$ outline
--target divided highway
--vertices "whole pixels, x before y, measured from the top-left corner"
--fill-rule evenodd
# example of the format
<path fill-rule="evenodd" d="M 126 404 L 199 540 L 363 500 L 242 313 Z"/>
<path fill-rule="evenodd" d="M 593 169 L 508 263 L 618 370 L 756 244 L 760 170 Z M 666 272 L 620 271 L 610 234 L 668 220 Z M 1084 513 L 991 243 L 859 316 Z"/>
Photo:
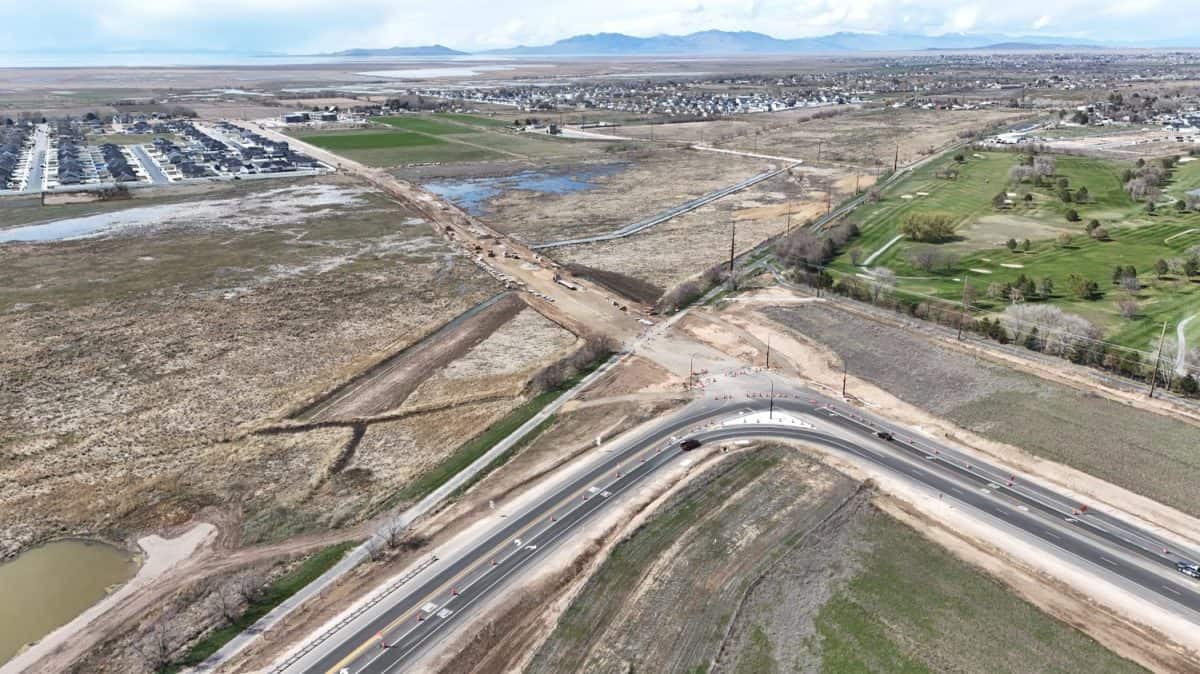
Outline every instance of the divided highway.
<path fill-rule="evenodd" d="M 1196 620 L 1200 617 L 1200 584 L 1174 570 L 1177 559 L 1196 559 L 1194 551 L 1182 552 L 1151 532 L 1082 504 L 928 439 L 802 389 L 775 398 L 773 408 L 787 423 L 764 418 L 771 403 L 766 399 L 702 401 L 597 455 L 589 466 L 533 504 L 513 514 L 452 559 L 438 560 L 407 589 L 360 616 L 310 651 L 277 667 L 274 672 L 380 673 L 406 671 L 430 645 L 445 637 L 474 604 L 495 593 L 518 572 L 533 567 L 549 548 L 588 523 L 596 512 L 666 464 L 684 459 L 678 442 L 688 436 L 705 443 L 690 456 L 713 450 L 714 443 L 753 438 L 775 438 L 802 441 L 876 465 L 1036 540 L 1107 574 L 1118 583 Z M 893 434 L 894 440 L 879 439 L 880 430 Z"/>

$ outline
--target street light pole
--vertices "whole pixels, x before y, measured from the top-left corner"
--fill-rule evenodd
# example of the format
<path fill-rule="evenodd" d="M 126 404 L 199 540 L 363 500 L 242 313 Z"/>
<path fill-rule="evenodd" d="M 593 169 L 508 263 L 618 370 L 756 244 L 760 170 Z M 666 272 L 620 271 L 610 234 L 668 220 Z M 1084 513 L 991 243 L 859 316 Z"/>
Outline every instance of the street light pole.
<path fill-rule="evenodd" d="M 774 390 L 773 378 L 770 382 L 770 389 L 769 412 L 769 419 L 773 419 Z"/>
<path fill-rule="evenodd" d="M 767 336 L 766 353 L 766 368 L 769 372 L 770 368 L 770 358 L 771 352 L 770 335 Z"/>

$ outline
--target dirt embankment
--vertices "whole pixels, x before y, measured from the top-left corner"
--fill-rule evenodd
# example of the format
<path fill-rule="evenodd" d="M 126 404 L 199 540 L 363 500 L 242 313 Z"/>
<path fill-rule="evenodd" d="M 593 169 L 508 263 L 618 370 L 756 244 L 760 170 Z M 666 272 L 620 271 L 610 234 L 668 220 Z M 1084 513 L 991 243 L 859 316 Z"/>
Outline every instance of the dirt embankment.
<path fill-rule="evenodd" d="M 513 293 L 506 293 L 481 307 L 476 307 L 440 328 L 416 344 L 388 358 L 332 391 L 325 397 L 295 416 L 308 423 L 369 417 L 399 407 L 430 373 L 450 363 L 477 345 L 526 306 L 520 296 Z"/>

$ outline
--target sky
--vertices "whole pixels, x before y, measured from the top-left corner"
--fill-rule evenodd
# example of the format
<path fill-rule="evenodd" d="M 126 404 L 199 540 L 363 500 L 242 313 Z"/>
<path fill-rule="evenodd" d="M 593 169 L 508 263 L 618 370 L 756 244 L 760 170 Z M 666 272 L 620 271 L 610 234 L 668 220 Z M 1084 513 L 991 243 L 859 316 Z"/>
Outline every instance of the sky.
<path fill-rule="evenodd" d="M 679 34 L 709 29 L 758 31 L 782 38 L 823 35 L 839 31 L 882 32 L 935 35 L 952 32 L 1063 36 L 1103 41 L 1135 42 L 1195 39 L 1195 27 L 1200 25 L 1200 0 L 1016 0 L 992 1 L 936 0 L 576 0 L 445 0 L 112 0 L 41 0 L 12 6 L 0 23 L 0 51 L 153 49 L 252 51 L 315 53 L 358 47 L 416 46 L 438 43 L 465 51 L 547 43 L 579 33 L 616 32 L 645 36 L 662 33 Z"/>

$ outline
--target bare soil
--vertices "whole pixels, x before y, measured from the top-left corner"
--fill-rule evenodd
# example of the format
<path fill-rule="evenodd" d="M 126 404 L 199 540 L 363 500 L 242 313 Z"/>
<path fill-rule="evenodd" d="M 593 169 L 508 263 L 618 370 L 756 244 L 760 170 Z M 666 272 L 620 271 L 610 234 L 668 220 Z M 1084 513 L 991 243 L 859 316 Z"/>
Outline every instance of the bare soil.
<path fill-rule="evenodd" d="M 1197 431 L 1194 426 L 1063 386 L 954 351 L 942 349 L 910 333 L 815 303 L 765 311 L 766 315 L 835 350 L 851 374 L 870 381 L 902 399 L 984 437 L 1021 448 L 1037 456 L 1065 464 L 1193 515 L 1200 513 L 1191 492 L 1200 476 L 1200 462 L 1193 451 Z"/>

